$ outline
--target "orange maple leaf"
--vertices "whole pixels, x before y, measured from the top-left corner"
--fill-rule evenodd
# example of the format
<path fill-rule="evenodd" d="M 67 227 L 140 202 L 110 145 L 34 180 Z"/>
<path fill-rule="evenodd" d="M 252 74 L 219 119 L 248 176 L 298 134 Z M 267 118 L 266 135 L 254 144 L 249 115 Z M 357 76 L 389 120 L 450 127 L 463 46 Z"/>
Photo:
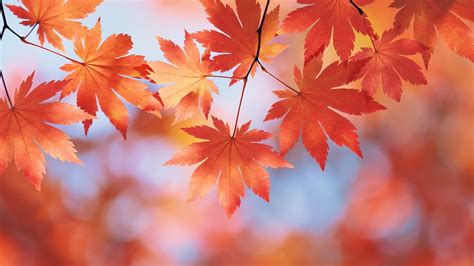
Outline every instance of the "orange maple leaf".
<path fill-rule="evenodd" d="M 127 55 L 133 44 L 129 35 L 123 34 L 116 34 L 109 36 L 101 45 L 101 26 L 100 19 L 91 30 L 85 31 L 84 36 L 74 38 L 75 53 L 82 59 L 83 63 L 76 62 L 62 66 L 61 69 L 67 72 L 72 72 L 65 79 L 71 80 L 62 92 L 62 98 L 77 90 L 77 105 L 82 109 L 95 116 L 98 110 L 96 97 L 102 110 L 112 123 L 122 134 L 125 139 L 128 126 L 128 113 L 127 109 L 117 96 L 117 94 L 127 101 L 143 110 L 159 115 L 159 110 L 162 106 L 159 100 L 148 90 L 146 85 L 132 78 L 140 76 L 140 71 L 145 63 L 143 56 L 133 55 Z M 83 121 L 86 134 L 92 124 L 92 120 Z"/>
<path fill-rule="evenodd" d="M 355 37 L 354 30 L 364 35 L 373 36 L 373 30 L 369 21 L 364 15 L 359 14 L 357 9 L 351 4 L 349 0 L 299 0 L 296 2 L 308 5 L 297 9 L 288 14 L 284 20 L 282 26 L 283 33 L 294 33 L 301 32 L 312 26 L 305 39 L 305 62 L 308 62 L 311 58 L 319 55 L 330 44 L 331 34 L 333 37 L 333 43 L 338 55 L 343 61 L 349 58 L 354 47 Z M 359 0 L 355 2 L 361 6 L 373 2 L 373 0 Z"/>
<path fill-rule="evenodd" d="M 70 40 L 77 34 L 84 30 L 84 26 L 76 20 L 87 17 L 90 13 L 94 12 L 96 8 L 104 0 L 21 0 L 26 9 L 20 6 L 10 5 L 6 5 L 17 17 L 23 20 L 21 24 L 33 27 L 33 26 L 38 25 L 37 33 L 42 46 L 46 40 L 56 48 L 64 51 L 64 47 L 60 36 Z"/>
<path fill-rule="evenodd" d="M 410 26 L 413 19 L 413 31 L 415 39 L 425 45 L 431 48 L 423 53 L 423 56 L 426 68 L 433 53 L 437 38 L 437 31 L 448 47 L 459 55 L 474 61 L 474 39 L 470 27 L 464 23 L 461 19 L 465 19 L 470 21 L 474 21 L 474 0 L 396 0 L 389 6 L 400 9 L 395 17 L 394 26 L 402 31 L 407 30 Z"/>
<path fill-rule="evenodd" d="M 414 40 L 404 39 L 394 40 L 397 35 L 397 31 L 393 29 L 385 32 L 380 40 L 374 39 L 373 42 L 376 50 L 369 48 L 362 48 L 362 51 L 356 54 L 353 59 L 357 60 L 370 59 L 359 74 L 359 77 L 363 77 L 362 88 L 372 95 L 376 92 L 377 88 L 381 82 L 384 91 L 389 97 L 400 102 L 402 91 L 402 85 L 400 77 L 413 84 L 427 84 L 427 81 L 422 72 L 420 66 L 410 59 L 402 55 L 412 55 L 426 51 L 429 48 Z"/>
<path fill-rule="evenodd" d="M 169 160 L 165 165 L 191 165 L 202 162 L 192 174 L 188 196 L 189 202 L 203 196 L 217 183 L 219 202 L 230 217 L 240 205 L 240 199 L 245 193 L 244 182 L 256 194 L 265 200 L 269 202 L 269 189 L 270 183 L 269 176 L 264 167 L 280 168 L 292 166 L 287 162 L 269 146 L 258 142 L 269 138 L 272 134 L 259 130 L 249 130 L 250 122 L 246 123 L 236 131 L 235 137 L 231 137 L 229 125 L 212 116 L 214 128 L 207 126 L 200 126 L 182 129 L 189 134 L 206 141 L 194 143 L 189 146 Z"/>
<path fill-rule="evenodd" d="M 362 157 L 355 126 L 348 120 L 342 116 L 339 112 L 355 115 L 359 115 L 374 112 L 385 108 L 364 91 L 342 88 L 333 89 L 348 83 L 353 79 L 367 61 L 352 61 L 340 63 L 336 62 L 331 64 L 322 71 L 322 55 L 312 59 L 304 66 L 303 73 L 295 66 L 295 81 L 300 90 L 298 94 L 290 90 L 274 91 L 281 100 L 272 105 L 265 119 L 265 121 L 284 117 L 280 127 L 279 140 L 282 155 L 286 154 L 294 145 L 301 134 L 303 143 L 306 149 L 324 170 L 329 147 L 327 141 L 327 135 L 339 146 L 346 146 L 358 155 Z"/>
<path fill-rule="evenodd" d="M 57 124 L 66 125 L 93 118 L 94 117 L 69 104 L 58 102 L 44 102 L 62 90 L 69 81 L 52 81 L 38 85 L 35 89 L 31 90 L 34 73 L 22 82 L 14 97 L 14 107 L 10 108 L 6 99 L 0 99 L 0 174 L 4 171 L 10 162 L 14 159 L 17 169 L 23 173 L 36 189 L 40 190 L 43 177 L 45 173 L 45 158 L 40 148 L 52 157 L 66 162 L 81 163 L 77 157 L 75 148 L 67 135 L 49 124 Z"/>
<path fill-rule="evenodd" d="M 204 53 L 202 57 L 190 35 L 186 31 L 185 36 L 184 51 L 172 41 L 157 37 L 159 43 L 164 56 L 173 64 L 157 61 L 148 62 L 148 64 L 153 71 L 147 75 L 155 83 L 159 84 L 174 83 L 160 89 L 159 93 L 165 107 L 170 108 L 176 107 L 176 116 L 175 123 L 187 119 L 197 112 L 200 104 L 202 111 L 207 119 L 212 103 L 212 96 L 210 92 L 219 93 L 215 83 L 206 78 L 213 73 L 213 68 L 210 66 L 209 53 Z"/>
<path fill-rule="evenodd" d="M 221 31 L 209 30 L 201 31 L 193 34 L 193 37 L 205 47 L 219 54 L 213 57 L 213 65 L 217 71 L 228 71 L 237 66 L 233 73 L 234 78 L 243 78 L 256 57 L 258 46 L 258 35 L 257 31 L 260 25 L 261 7 L 257 0 L 236 0 L 237 15 L 229 5 L 225 5 L 219 0 L 200 0 L 204 6 L 208 15 L 208 20 L 217 28 Z M 274 43 L 269 45 L 279 29 L 279 6 L 278 6 L 267 14 L 261 32 L 261 43 L 259 55 L 260 59 L 266 62 L 281 53 L 287 46 Z M 255 74 L 256 64 L 251 72 Z M 232 84 L 239 80 L 232 80 Z"/>

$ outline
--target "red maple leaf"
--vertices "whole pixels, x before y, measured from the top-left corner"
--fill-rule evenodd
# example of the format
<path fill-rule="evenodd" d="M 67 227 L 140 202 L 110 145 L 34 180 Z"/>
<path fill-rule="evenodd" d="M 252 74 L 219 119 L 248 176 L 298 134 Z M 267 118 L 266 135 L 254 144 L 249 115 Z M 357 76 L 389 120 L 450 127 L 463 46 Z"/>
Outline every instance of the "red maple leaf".
<path fill-rule="evenodd" d="M 83 31 L 85 27 L 76 19 L 82 19 L 86 17 L 91 13 L 95 11 L 96 7 L 104 0 L 21 0 L 25 8 L 13 5 L 6 5 L 17 17 L 23 20 L 21 24 L 32 27 L 37 24 L 38 28 L 37 35 L 42 46 L 46 40 L 59 50 L 64 50 L 64 46 L 60 37 L 61 36 L 67 39 L 72 39 L 77 34 Z"/>
<path fill-rule="evenodd" d="M 14 108 L 10 107 L 6 99 L 0 99 L 0 174 L 4 171 L 13 158 L 18 170 L 23 172 L 36 189 L 40 190 L 45 168 L 45 158 L 40 148 L 52 157 L 67 162 L 79 163 L 74 146 L 67 135 L 49 124 L 57 124 L 66 125 L 94 118 L 83 111 L 69 104 L 58 102 L 45 102 L 62 90 L 69 81 L 52 81 L 38 85 L 35 89 L 31 90 L 34 74 L 32 74 L 26 80 L 22 82 L 14 97 Z"/>
<path fill-rule="evenodd" d="M 333 43 L 338 55 L 343 61 L 349 58 L 354 47 L 355 37 L 354 30 L 364 35 L 374 36 L 374 34 L 370 23 L 366 17 L 358 12 L 358 10 L 351 4 L 349 0 L 299 0 L 296 2 L 307 5 L 291 12 L 283 21 L 282 30 L 286 33 L 294 33 L 301 32 L 312 26 L 305 39 L 305 63 L 314 56 L 318 56 L 330 43 L 331 35 L 333 36 Z M 362 6 L 374 1 L 372 0 L 359 0 L 354 2 Z"/>
<path fill-rule="evenodd" d="M 362 48 L 361 52 L 357 53 L 354 57 L 355 60 L 370 59 L 359 74 L 359 77 L 363 77 L 362 88 L 367 91 L 370 95 L 374 94 L 381 83 L 384 91 L 389 97 L 397 101 L 400 101 L 402 90 L 401 78 L 413 84 L 427 84 L 427 81 L 418 64 L 403 55 L 412 55 L 426 51 L 429 48 L 414 40 L 404 39 L 394 40 L 397 35 L 396 30 L 385 31 L 380 40 L 374 39 L 373 41 L 375 48 Z"/>
<path fill-rule="evenodd" d="M 182 49 L 172 41 L 157 37 L 159 43 L 162 51 L 170 63 L 158 61 L 147 62 L 152 71 L 146 75 L 154 82 L 158 84 L 170 84 L 160 89 L 159 94 L 166 108 L 172 108 L 176 107 L 176 116 L 175 123 L 187 119 L 197 112 L 199 106 L 207 119 L 212 103 L 212 98 L 211 91 L 218 94 L 218 89 L 214 82 L 208 79 L 213 71 L 209 57 L 209 53 L 205 52 L 201 57 L 198 49 L 190 36 L 186 31 L 185 38 L 184 50 Z"/>
<path fill-rule="evenodd" d="M 145 62 L 143 56 L 127 54 L 132 48 L 133 44 L 130 36 L 125 34 L 113 34 L 102 43 L 100 19 L 92 29 L 85 31 L 84 36 L 76 36 L 74 43 L 75 52 L 84 62 L 75 62 L 62 66 L 61 69 L 71 73 L 65 78 L 71 80 L 62 92 L 62 98 L 77 90 L 77 105 L 82 109 L 95 116 L 98 110 L 97 100 L 102 110 L 112 123 L 122 134 L 125 139 L 128 126 L 128 111 L 122 101 L 118 98 L 117 94 L 130 103 L 144 110 L 159 116 L 159 111 L 162 106 L 159 100 L 151 92 L 147 90 L 148 86 L 132 77 L 140 77 L 143 71 Z M 92 120 L 83 122 L 86 134 L 92 124 Z"/>
<path fill-rule="evenodd" d="M 190 201 L 205 195 L 217 182 L 219 202 L 230 217 L 240 205 L 240 199 L 245 193 L 244 182 L 256 194 L 265 200 L 269 202 L 270 179 L 264 167 L 280 168 L 292 166 L 273 151 L 271 147 L 257 142 L 270 138 L 271 134 L 260 130 L 249 130 L 250 122 L 246 123 L 237 130 L 235 136 L 231 136 L 229 125 L 212 116 L 214 128 L 207 126 L 200 126 L 182 129 L 187 133 L 205 141 L 192 144 L 169 160 L 165 165 L 191 165 L 202 162 L 192 174 L 188 196 Z"/>
<path fill-rule="evenodd" d="M 237 66 L 233 73 L 233 77 L 238 78 L 244 77 L 250 66 L 253 62 L 256 56 L 259 40 L 257 31 L 260 25 L 261 9 L 260 4 L 255 0 L 236 0 L 237 15 L 229 5 L 225 5 L 219 0 L 201 0 L 209 16 L 208 19 L 213 25 L 221 31 L 209 30 L 201 31 L 193 34 L 193 37 L 204 46 L 214 52 L 219 53 L 213 59 L 213 65 L 216 70 L 223 71 L 228 71 Z M 279 28 L 279 6 L 268 13 L 265 18 L 261 33 L 261 41 L 259 57 L 262 61 L 268 61 L 282 52 L 287 46 L 274 43 L 268 44 L 275 36 Z M 256 64 L 251 72 L 254 73 L 256 69 Z M 235 83 L 238 80 L 232 80 L 231 84 Z"/>
<path fill-rule="evenodd" d="M 403 31 L 408 29 L 413 21 L 413 28 L 414 38 L 421 43 L 431 48 L 423 53 L 423 56 L 426 68 L 433 53 L 437 38 L 437 32 L 445 43 L 448 47 L 459 55 L 467 58 L 474 62 L 474 39 L 470 27 L 461 20 L 463 19 L 474 21 L 474 0 L 394 0 L 390 6 L 399 9 L 394 22 L 394 27 Z"/>
<path fill-rule="evenodd" d="M 273 104 L 264 120 L 270 120 L 284 117 L 280 127 L 279 140 L 282 155 L 286 154 L 294 145 L 302 134 L 303 145 L 311 155 L 324 170 L 328 151 L 327 135 L 339 146 L 346 146 L 358 155 L 362 156 L 355 126 L 340 114 L 340 112 L 355 115 L 370 113 L 386 109 L 364 91 L 344 88 L 336 88 L 354 80 L 357 74 L 367 61 L 352 61 L 340 63 L 336 62 L 331 64 L 322 71 L 322 55 L 310 60 L 304 67 L 302 72 L 295 65 L 294 76 L 299 89 L 299 93 L 289 90 L 282 90 L 274 92 L 281 100 Z"/>

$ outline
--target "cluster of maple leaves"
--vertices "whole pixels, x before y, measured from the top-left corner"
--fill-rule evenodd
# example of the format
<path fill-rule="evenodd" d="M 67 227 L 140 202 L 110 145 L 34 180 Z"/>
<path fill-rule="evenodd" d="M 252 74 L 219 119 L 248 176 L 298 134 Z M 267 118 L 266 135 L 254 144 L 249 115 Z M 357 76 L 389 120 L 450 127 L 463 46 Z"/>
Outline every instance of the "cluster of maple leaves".
<path fill-rule="evenodd" d="M 247 186 L 264 200 L 269 201 L 270 180 L 265 168 L 293 167 L 283 157 L 301 137 L 304 147 L 324 170 L 328 152 L 328 138 L 338 145 L 347 147 L 358 155 L 362 156 L 356 128 L 343 114 L 362 115 L 386 109 L 372 97 L 379 87 L 393 100 L 400 101 L 402 92 L 402 79 L 413 84 L 427 84 L 420 66 L 407 56 L 421 54 L 427 69 L 438 34 L 455 53 L 474 61 L 474 40 L 470 29 L 461 19 L 474 21 L 474 0 L 394 0 L 391 7 L 399 9 L 392 27 L 379 36 L 375 33 L 367 16 L 361 8 L 374 0 L 297 0 L 304 5 L 291 12 L 280 24 L 278 5 L 269 11 L 270 0 L 263 6 L 256 0 L 235 0 L 235 8 L 218 0 L 201 0 L 210 21 L 217 29 L 186 33 L 183 48 L 169 40 L 157 36 L 159 45 L 168 62 L 146 61 L 143 56 L 128 54 L 133 45 L 130 35 L 114 34 L 102 40 L 100 18 L 92 28 L 88 28 L 79 21 L 94 11 L 103 0 L 21 0 L 23 6 L 5 5 L 33 31 L 36 27 L 40 45 L 28 41 L 28 35 L 20 36 L 7 24 L 2 3 L 3 26 L 2 35 L 8 30 L 18 37 L 23 43 L 47 50 L 68 60 L 61 70 L 68 72 L 63 81 L 45 82 L 32 89 L 33 74 L 23 81 L 13 97 L 8 96 L 0 100 L 0 174 L 12 160 L 38 190 L 45 171 L 45 159 L 41 150 L 53 157 L 63 161 L 80 163 L 73 145 L 66 134 L 51 125 L 82 122 L 87 133 L 94 120 L 99 107 L 125 139 L 128 126 L 128 111 L 118 96 L 142 110 L 159 116 L 162 107 L 175 109 L 176 122 L 185 120 L 200 112 L 209 119 L 214 94 L 219 93 L 213 78 L 229 79 L 229 86 L 242 82 L 242 92 L 234 126 L 230 126 L 219 118 L 211 116 L 213 126 L 202 125 L 183 129 L 189 134 L 204 141 L 193 143 L 166 163 L 170 165 L 191 165 L 201 163 L 192 174 L 188 196 L 190 201 L 203 196 L 217 183 L 219 201 L 229 216 L 238 208 Z M 272 134 L 256 129 L 250 129 L 250 121 L 238 127 L 242 103 L 248 81 L 259 69 L 281 83 L 285 89 L 273 92 L 280 99 L 272 105 L 264 120 L 281 119 L 278 135 L 280 153 L 260 142 L 269 138 Z M 274 40 L 277 35 L 306 32 L 303 68 L 294 67 L 294 86 L 283 81 L 268 71 L 265 65 L 282 52 L 287 46 Z M 323 68 L 322 56 L 331 41 L 341 61 L 333 62 Z M 354 54 L 355 32 L 369 37 L 373 44 Z M 76 92 L 77 107 L 50 99 L 59 93 L 62 98 Z M 72 41 L 77 60 L 64 55 L 64 40 Z M 166 85 L 153 94 L 140 79 Z M 397 37 L 410 28 L 413 23 L 413 40 Z M 347 84 L 362 78 L 361 88 L 349 88 Z M 46 42 L 52 45 L 57 51 L 44 47 Z M 232 72 L 229 77 L 221 74 Z"/>

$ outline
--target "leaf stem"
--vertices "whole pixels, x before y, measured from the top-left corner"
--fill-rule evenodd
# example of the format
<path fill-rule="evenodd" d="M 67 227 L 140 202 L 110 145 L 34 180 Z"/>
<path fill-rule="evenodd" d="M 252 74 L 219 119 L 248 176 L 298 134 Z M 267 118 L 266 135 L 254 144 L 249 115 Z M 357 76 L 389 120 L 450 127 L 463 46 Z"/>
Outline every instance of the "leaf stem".
<path fill-rule="evenodd" d="M 265 21 L 269 6 L 271 0 L 267 0 L 260 24 L 256 32 L 258 36 L 256 37 L 258 38 L 257 49 L 255 57 L 246 74 L 243 78 L 241 78 L 244 82 L 237 112 L 235 123 L 233 131 L 231 138 L 234 138 L 236 133 L 239 119 L 243 100 L 248 79 L 249 75 L 251 74 L 252 70 L 256 63 L 259 63 L 259 58 L 261 47 L 261 38 L 263 26 Z"/>
<path fill-rule="evenodd" d="M 354 2 L 353 0 L 349 0 L 351 4 L 355 7 L 360 15 L 364 15 L 365 14 L 363 10 L 355 3 Z"/>
<path fill-rule="evenodd" d="M 368 17 L 366 13 L 363 10 L 363 9 L 358 6 L 353 0 L 349 0 L 352 5 L 356 8 L 358 12 L 363 18 L 363 23 L 366 30 L 370 39 L 372 46 L 375 52 L 377 52 L 377 49 L 374 42 L 373 37 L 370 30 L 369 32 L 369 30 L 368 26 L 367 26 L 365 18 Z"/>
<path fill-rule="evenodd" d="M 364 26 L 366 29 L 366 30 L 369 34 L 369 38 L 371 42 L 373 48 L 376 53 L 377 51 L 377 49 L 373 39 L 373 37 L 370 31 L 369 30 L 365 20 L 364 18 L 363 22 Z"/>
<path fill-rule="evenodd" d="M 241 80 L 244 78 L 238 78 L 229 76 L 217 75 L 206 75 L 203 77 L 210 78 L 215 78 L 230 79 Z"/>
<path fill-rule="evenodd" d="M 248 80 L 249 79 L 244 79 L 243 87 L 242 89 L 241 96 L 239 102 L 236 118 L 235 123 L 234 129 L 232 135 L 232 140 L 235 136 L 239 119 L 244 96 L 246 87 Z"/>
<path fill-rule="evenodd" d="M 6 95 L 8 101 L 10 105 L 11 109 L 14 109 L 14 105 L 13 104 L 7 88 L 3 73 L 3 72 L 4 71 L 0 70 L 0 74 L 3 85 Z"/>
<path fill-rule="evenodd" d="M 84 65 L 84 63 L 78 61 L 67 56 L 52 50 L 42 46 L 28 41 L 26 38 L 20 37 L 20 40 L 24 43 L 28 45 L 30 45 L 38 48 L 49 52 L 66 59 L 72 62 L 82 65 Z"/>
<path fill-rule="evenodd" d="M 280 83 L 285 86 L 292 91 L 297 94 L 300 94 L 300 92 L 292 87 L 270 72 L 265 68 L 261 62 L 259 62 L 259 64 L 263 72 L 264 72 Z"/>
<path fill-rule="evenodd" d="M 24 39 L 28 38 L 28 37 L 33 31 L 36 27 L 37 27 L 38 23 L 35 23 L 34 25 L 27 34 L 23 37 Z"/>

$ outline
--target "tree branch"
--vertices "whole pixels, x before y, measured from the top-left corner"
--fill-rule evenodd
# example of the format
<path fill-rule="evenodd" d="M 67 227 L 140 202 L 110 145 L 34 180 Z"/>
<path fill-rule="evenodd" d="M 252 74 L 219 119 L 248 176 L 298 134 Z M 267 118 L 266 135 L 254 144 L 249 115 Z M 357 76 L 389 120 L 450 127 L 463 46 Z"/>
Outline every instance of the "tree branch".
<path fill-rule="evenodd" d="M 2 30 L 0 36 L 0 40 L 2 39 L 5 32 L 8 27 L 8 26 L 5 13 L 4 11 L 3 2 L 4 1 L 0 0 L 0 9 L 2 16 L 3 25 Z"/>
<path fill-rule="evenodd" d="M 259 62 L 259 58 L 261 47 L 261 39 L 262 31 L 268 10 L 270 2 L 270 0 L 267 0 L 260 24 L 256 32 L 258 36 L 257 37 L 258 39 L 256 55 L 245 76 L 242 78 L 244 82 L 238 108 L 234 127 L 233 132 L 231 138 L 234 138 L 236 133 L 240 114 L 244 95 L 249 75 L 250 75 L 255 64 Z"/>
<path fill-rule="evenodd" d="M 360 15 L 364 15 L 365 14 L 363 10 L 355 3 L 354 2 L 353 0 L 349 0 L 351 4 L 355 7 Z"/>
<path fill-rule="evenodd" d="M 4 1 L 0 0 L 0 10 L 2 14 L 2 18 L 3 24 L 2 30 L 0 34 L 0 42 L 3 38 L 3 36 L 5 32 L 9 27 L 7 23 L 6 16 L 4 11 L 3 2 Z M 3 69 L 0 69 L 0 78 L 1 78 L 5 93 L 6 93 L 6 97 L 11 109 L 15 108 L 14 107 L 12 101 L 7 88 L 3 73 Z M 4 67 L 2 66 L 1 66 L 2 68 Z"/>
<path fill-rule="evenodd" d="M 6 83 L 4 79 L 3 72 L 4 71 L 0 70 L 0 74 L 3 85 L 6 95 L 8 101 L 10 105 L 11 109 L 14 109 L 14 105 L 13 104 L 7 88 Z"/>
<path fill-rule="evenodd" d="M 19 38 L 21 39 L 21 36 L 17 33 L 11 29 L 7 21 L 3 4 L 3 0 L 0 0 L 0 8 L 2 15 L 3 24 L 2 33 L 0 37 L 1 40 L 6 30 L 12 31 L 11 32 Z"/>
<path fill-rule="evenodd" d="M 352 0 L 349 0 L 352 5 L 356 8 L 358 12 L 363 18 L 363 23 L 366 30 L 368 32 L 371 43 L 375 52 L 377 52 L 377 49 L 374 42 L 373 37 L 370 32 L 368 26 L 367 26 L 365 18 L 367 17 L 366 13 Z"/>

